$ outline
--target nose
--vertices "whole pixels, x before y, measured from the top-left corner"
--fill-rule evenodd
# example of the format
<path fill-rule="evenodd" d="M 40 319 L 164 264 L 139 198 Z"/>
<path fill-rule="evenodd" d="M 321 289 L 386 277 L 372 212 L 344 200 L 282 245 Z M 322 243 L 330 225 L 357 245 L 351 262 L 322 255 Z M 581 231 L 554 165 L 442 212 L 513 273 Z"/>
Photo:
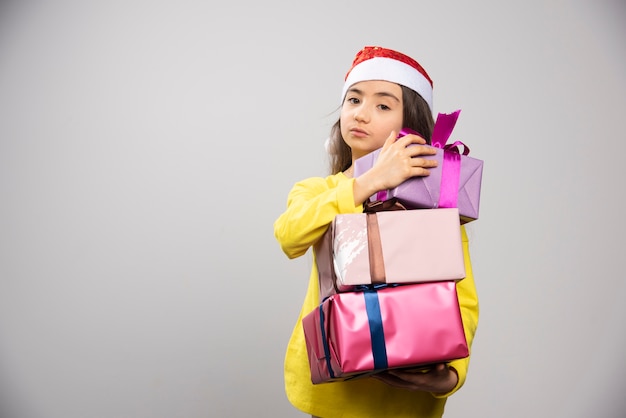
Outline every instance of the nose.
<path fill-rule="evenodd" d="M 354 112 L 354 117 L 355 121 L 359 122 L 366 123 L 369 121 L 369 115 L 367 111 L 363 106 L 356 108 Z"/>

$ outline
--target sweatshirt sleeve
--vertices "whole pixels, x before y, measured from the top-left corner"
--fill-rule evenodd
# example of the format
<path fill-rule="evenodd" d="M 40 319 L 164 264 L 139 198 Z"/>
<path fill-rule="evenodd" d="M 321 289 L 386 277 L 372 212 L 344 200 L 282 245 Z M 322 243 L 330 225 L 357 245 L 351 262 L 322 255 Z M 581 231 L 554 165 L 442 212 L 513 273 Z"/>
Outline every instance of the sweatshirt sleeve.
<path fill-rule="evenodd" d="M 353 187 L 354 179 L 349 179 L 342 174 L 338 174 L 326 178 L 316 177 L 297 182 L 288 194 L 286 210 L 280 215 L 274 223 L 274 234 L 284 253 L 290 258 L 296 258 L 306 253 L 309 247 L 313 245 L 323 234 L 336 215 L 342 213 L 358 213 L 363 211 L 362 205 L 354 205 Z"/>
<path fill-rule="evenodd" d="M 471 346 L 478 326 L 479 308 L 478 298 L 473 275 L 470 258 L 468 238 L 464 226 L 461 226 L 463 249 L 466 273 L 466 277 L 457 283 L 457 291 L 464 330 L 468 346 L 470 350 L 470 356 L 457 360 L 450 361 L 450 367 L 454 369 L 458 376 L 458 380 L 457 384 L 450 392 L 443 394 L 434 394 L 435 397 L 447 397 L 451 395 L 461 388 L 465 382 L 467 375 L 471 353 Z"/>

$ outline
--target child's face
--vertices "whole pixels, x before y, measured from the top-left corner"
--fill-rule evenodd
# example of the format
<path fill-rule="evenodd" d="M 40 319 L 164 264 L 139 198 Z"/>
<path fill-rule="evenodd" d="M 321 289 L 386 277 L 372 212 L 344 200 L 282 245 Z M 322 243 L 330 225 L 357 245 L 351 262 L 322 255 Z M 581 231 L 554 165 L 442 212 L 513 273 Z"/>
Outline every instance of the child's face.
<path fill-rule="evenodd" d="M 403 112 L 402 91 L 399 85 L 392 82 L 373 80 L 355 83 L 348 90 L 342 106 L 340 119 L 342 136 L 347 144 L 352 150 L 353 160 L 369 153 L 381 147 L 392 131 L 398 132 L 403 126 Z"/>

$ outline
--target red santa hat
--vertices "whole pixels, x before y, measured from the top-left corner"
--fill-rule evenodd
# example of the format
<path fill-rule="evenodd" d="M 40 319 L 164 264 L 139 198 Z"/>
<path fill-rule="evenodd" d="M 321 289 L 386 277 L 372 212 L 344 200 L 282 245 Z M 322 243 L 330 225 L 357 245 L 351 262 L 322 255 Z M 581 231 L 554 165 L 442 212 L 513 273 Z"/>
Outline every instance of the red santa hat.
<path fill-rule="evenodd" d="M 352 66 L 346 75 L 342 95 L 342 102 L 345 97 L 347 91 L 354 83 L 371 80 L 382 80 L 396 83 L 414 90 L 426 101 L 432 112 L 433 96 L 433 82 L 422 66 L 412 58 L 399 52 L 389 49 L 376 46 L 366 46 L 356 54 Z"/>

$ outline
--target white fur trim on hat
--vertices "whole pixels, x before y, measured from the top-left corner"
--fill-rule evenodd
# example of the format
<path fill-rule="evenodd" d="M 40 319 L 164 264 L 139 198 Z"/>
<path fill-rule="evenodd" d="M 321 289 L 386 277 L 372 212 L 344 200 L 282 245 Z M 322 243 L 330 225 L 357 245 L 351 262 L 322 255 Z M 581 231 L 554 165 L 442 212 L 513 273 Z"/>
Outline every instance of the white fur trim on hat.
<path fill-rule="evenodd" d="M 383 57 L 375 57 L 360 63 L 353 68 L 348 75 L 344 84 L 341 99 L 343 101 L 348 90 L 353 84 L 363 81 L 376 80 L 382 80 L 396 83 L 412 89 L 420 95 L 427 103 L 432 112 L 433 108 L 433 89 L 431 83 L 423 74 L 413 67 L 395 59 Z"/>

